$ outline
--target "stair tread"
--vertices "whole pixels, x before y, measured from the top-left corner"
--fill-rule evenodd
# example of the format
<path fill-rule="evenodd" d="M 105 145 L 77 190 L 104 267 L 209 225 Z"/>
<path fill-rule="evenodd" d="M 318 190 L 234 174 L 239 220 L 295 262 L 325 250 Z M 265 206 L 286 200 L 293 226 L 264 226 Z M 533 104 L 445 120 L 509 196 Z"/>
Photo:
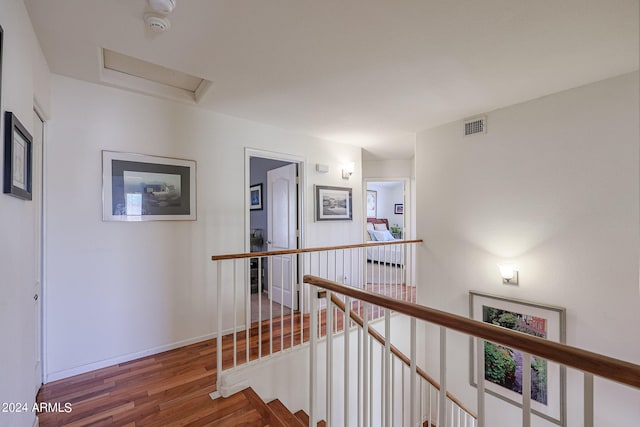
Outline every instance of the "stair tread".
<path fill-rule="evenodd" d="M 263 423 L 271 427 L 290 427 L 280 419 L 272 410 L 259 396 L 252 388 L 247 388 L 239 392 L 244 394 L 248 401 L 251 402 L 252 409 L 255 409 L 261 415 Z"/>
<path fill-rule="evenodd" d="M 279 399 L 275 399 L 267 404 L 275 414 L 277 416 L 288 426 L 295 427 L 304 426 L 301 420 L 294 415 Z"/>
<path fill-rule="evenodd" d="M 309 424 L 309 417 L 307 413 L 303 410 L 298 410 L 294 415 L 302 422 L 304 426 L 308 426 Z M 322 420 L 317 423 L 318 427 L 326 427 L 326 421 Z"/>

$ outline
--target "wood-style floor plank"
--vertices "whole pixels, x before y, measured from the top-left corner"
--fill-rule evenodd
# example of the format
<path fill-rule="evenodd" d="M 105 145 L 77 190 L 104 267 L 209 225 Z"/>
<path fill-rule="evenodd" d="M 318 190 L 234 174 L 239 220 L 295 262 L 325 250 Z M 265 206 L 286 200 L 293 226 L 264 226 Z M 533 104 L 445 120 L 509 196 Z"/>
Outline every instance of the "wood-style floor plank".
<path fill-rule="evenodd" d="M 286 425 L 250 388 L 226 399 L 210 400 L 209 393 L 216 391 L 217 367 L 217 340 L 208 340 L 169 351 L 108 367 L 44 385 L 40 390 L 37 398 L 38 402 L 58 403 L 63 407 L 70 402 L 72 409 L 69 413 L 39 413 L 39 422 L 42 427 L 77 426 L 124 426 L 131 427 L 154 426 L 277 426 Z M 248 333 L 242 332 L 235 334 L 230 334 L 222 338 L 223 367 L 228 368 L 234 366 L 234 355 L 237 365 L 246 363 L 248 350 L 250 361 L 272 354 L 269 337 L 273 336 L 273 353 L 280 352 L 309 339 L 310 316 L 295 314 L 254 323 Z M 342 330 L 342 313 L 337 313 L 333 327 L 334 331 Z M 320 315 L 321 334 L 326 332 L 326 313 Z M 362 314 L 363 307 L 353 304 L 352 309 Z M 406 295 L 412 290 L 397 289 L 393 291 Z M 370 318 L 383 314 L 370 311 Z"/>

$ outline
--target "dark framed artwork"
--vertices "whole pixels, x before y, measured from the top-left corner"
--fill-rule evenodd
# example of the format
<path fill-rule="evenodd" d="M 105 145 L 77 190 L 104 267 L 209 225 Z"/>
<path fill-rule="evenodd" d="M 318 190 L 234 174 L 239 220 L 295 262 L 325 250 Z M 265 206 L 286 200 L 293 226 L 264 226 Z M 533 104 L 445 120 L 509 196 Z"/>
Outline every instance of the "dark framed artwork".
<path fill-rule="evenodd" d="M 396 214 L 403 215 L 403 204 L 394 204 L 394 213 Z"/>
<path fill-rule="evenodd" d="M 470 291 L 470 318 L 492 324 L 564 344 L 566 337 L 566 312 L 564 308 L 492 295 L 479 292 Z M 531 376 L 531 405 L 532 413 L 560 426 L 566 425 L 566 371 L 563 366 L 532 355 L 530 368 Z M 485 392 L 522 408 L 522 353 L 515 349 L 485 341 L 484 346 L 485 372 Z M 471 339 L 470 366 L 470 384 L 477 388 L 476 355 L 474 339 Z"/>
<path fill-rule="evenodd" d="M 4 167 L 3 182 L 3 192 L 25 200 L 32 200 L 32 137 L 15 115 L 11 112 L 7 111 L 5 115 Z"/>
<path fill-rule="evenodd" d="M 131 153 L 103 151 L 103 221 L 190 220 L 196 220 L 196 162 L 191 160 L 162 157 Z"/>
<path fill-rule="evenodd" d="M 352 188 L 324 186 L 315 185 L 316 221 L 347 220 L 352 220 Z"/>
<path fill-rule="evenodd" d="M 259 184 L 253 185 L 250 187 L 249 198 L 250 206 L 250 210 L 263 210 L 262 195 L 263 184 L 261 183 Z"/>

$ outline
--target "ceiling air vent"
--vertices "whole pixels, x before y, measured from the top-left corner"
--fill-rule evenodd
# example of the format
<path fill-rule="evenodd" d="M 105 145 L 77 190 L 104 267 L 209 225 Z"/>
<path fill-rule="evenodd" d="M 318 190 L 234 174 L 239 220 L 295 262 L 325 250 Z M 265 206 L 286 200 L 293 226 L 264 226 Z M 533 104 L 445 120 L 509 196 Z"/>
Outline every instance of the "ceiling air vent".
<path fill-rule="evenodd" d="M 480 133 L 486 133 L 486 116 L 477 117 L 470 119 L 464 120 L 464 136 L 468 136 Z"/>

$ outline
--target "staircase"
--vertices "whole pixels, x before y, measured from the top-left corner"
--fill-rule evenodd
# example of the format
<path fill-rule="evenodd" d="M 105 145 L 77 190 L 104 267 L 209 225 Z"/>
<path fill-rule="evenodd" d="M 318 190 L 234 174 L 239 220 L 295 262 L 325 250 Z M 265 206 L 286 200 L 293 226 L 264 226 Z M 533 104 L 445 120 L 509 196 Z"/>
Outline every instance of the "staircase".
<path fill-rule="evenodd" d="M 216 412 L 220 416 L 211 422 L 217 426 L 233 426 L 242 425 L 259 426 L 282 427 L 305 427 L 309 425 L 309 418 L 307 414 L 301 410 L 295 413 L 290 412 L 280 400 L 276 399 L 271 401 L 267 404 L 262 400 L 252 388 L 247 388 L 226 398 L 215 399 L 214 403 L 219 407 Z M 320 421 L 317 426 L 326 426 L 326 422 Z"/>

